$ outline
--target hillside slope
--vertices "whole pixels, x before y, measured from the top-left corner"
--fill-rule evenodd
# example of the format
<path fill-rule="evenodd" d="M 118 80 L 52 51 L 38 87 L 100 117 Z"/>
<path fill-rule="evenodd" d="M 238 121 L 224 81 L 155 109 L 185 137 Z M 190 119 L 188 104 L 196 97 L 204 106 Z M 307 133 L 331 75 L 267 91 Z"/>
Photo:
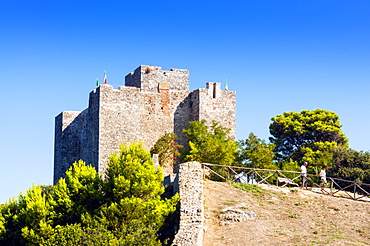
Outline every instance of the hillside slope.
<path fill-rule="evenodd" d="M 204 190 L 206 229 L 204 235 L 204 246 L 229 245 L 303 245 L 370 245 L 370 202 L 356 201 L 346 198 L 338 198 L 311 191 L 262 185 L 247 192 L 234 187 L 227 183 L 204 181 Z M 252 211 L 257 214 L 256 218 L 240 222 L 235 222 L 228 225 L 221 225 L 219 215 L 224 214 L 223 209 L 228 207 L 237 208 L 247 211 Z"/>

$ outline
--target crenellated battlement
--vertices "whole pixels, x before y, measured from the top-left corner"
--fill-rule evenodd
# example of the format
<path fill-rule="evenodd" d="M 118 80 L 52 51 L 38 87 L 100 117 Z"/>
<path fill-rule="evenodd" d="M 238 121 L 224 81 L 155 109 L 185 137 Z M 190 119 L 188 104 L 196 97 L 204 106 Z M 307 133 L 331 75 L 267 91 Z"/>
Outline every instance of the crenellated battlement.
<path fill-rule="evenodd" d="M 163 70 L 159 67 L 142 65 L 126 76 L 125 86 L 121 86 L 115 89 L 110 84 L 102 84 L 90 92 L 88 108 L 83 111 L 69 111 L 63 112 L 56 117 L 55 124 L 54 178 L 55 183 L 65 172 L 72 163 L 81 159 L 95 167 L 99 172 L 104 173 L 110 155 L 119 149 L 119 145 L 124 142 L 135 142 L 142 141 L 144 148 L 149 150 L 164 133 L 173 132 L 178 135 L 177 141 L 184 146 L 187 142 L 182 130 L 187 129 L 190 121 L 205 119 L 209 125 L 215 120 L 225 127 L 231 128 L 230 136 L 235 138 L 236 120 L 236 92 L 221 90 L 221 83 L 208 82 L 205 88 L 198 89 L 193 92 L 189 91 L 189 71 L 184 69 L 172 69 L 168 71 Z"/>
<path fill-rule="evenodd" d="M 168 83 L 171 90 L 189 91 L 189 71 L 185 69 L 179 69 L 173 68 L 169 71 L 163 70 L 157 66 L 141 65 L 132 73 L 126 75 L 125 80 L 125 85 L 140 88 L 144 92 L 158 92 L 158 82 Z"/>

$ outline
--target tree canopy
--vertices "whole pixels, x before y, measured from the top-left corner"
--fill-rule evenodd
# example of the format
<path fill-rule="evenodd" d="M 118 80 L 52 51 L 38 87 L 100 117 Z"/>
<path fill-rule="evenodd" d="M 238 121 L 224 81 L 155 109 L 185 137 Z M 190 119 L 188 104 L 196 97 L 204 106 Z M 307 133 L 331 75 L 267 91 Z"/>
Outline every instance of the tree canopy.
<path fill-rule="evenodd" d="M 179 148 L 180 150 L 184 147 L 176 142 L 177 135 L 174 133 L 167 133 L 160 137 L 160 138 L 155 144 L 152 148 L 150 152 L 152 154 L 158 154 L 159 156 L 159 163 L 162 167 L 166 166 L 170 166 L 172 167 L 175 162 L 176 158 L 180 156 Z"/>
<path fill-rule="evenodd" d="M 239 149 L 238 162 L 244 166 L 262 169 L 279 169 L 275 161 L 274 163 L 275 154 L 272 150 L 276 147 L 270 143 L 266 143 L 266 141 L 262 140 L 252 133 L 250 133 L 248 139 L 239 141 L 240 146 Z"/>
<path fill-rule="evenodd" d="M 333 166 L 328 170 L 328 174 L 332 177 L 340 178 L 353 181 L 366 183 L 370 183 L 370 152 L 358 151 L 348 148 L 349 149 L 339 148 L 333 151 Z"/>
<path fill-rule="evenodd" d="M 308 161 L 309 163 L 326 164 L 331 161 L 331 156 L 330 152 L 340 146 L 346 148 L 348 145 L 348 140 L 341 128 L 342 126 L 339 121 L 339 116 L 333 112 L 321 109 L 317 109 L 313 111 L 307 110 L 303 110 L 299 113 L 295 112 L 285 112 L 272 118 L 272 122 L 270 125 L 270 134 L 273 136 L 269 138 L 270 142 L 276 146 L 274 150 L 278 159 L 286 161 L 291 160 L 296 161 Z"/>
<path fill-rule="evenodd" d="M 182 153 L 182 159 L 185 161 L 194 161 L 230 166 L 236 164 L 237 149 L 238 145 L 236 141 L 228 136 L 230 129 L 221 126 L 218 122 L 213 121 L 211 125 L 207 127 L 205 119 L 201 121 L 193 121 L 189 122 L 189 128 L 183 130 L 189 141 L 189 149 L 185 149 Z M 227 174 L 226 170 L 221 167 L 211 167 L 212 170 L 221 175 L 226 176 Z M 214 180 L 222 180 L 218 175 L 211 173 L 209 177 Z"/>
<path fill-rule="evenodd" d="M 183 152 L 183 157 L 185 161 L 194 161 L 224 165 L 234 165 L 237 151 L 237 144 L 235 140 L 231 139 L 228 135 L 230 129 L 223 127 L 217 122 L 212 122 L 210 127 L 206 125 L 206 120 L 200 121 L 191 121 L 189 124 L 189 128 L 182 131 L 186 134 L 189 141 L 189 149 Z"/>
<path fill-rule="evenodd" d="M 81 161 L 73 164 L 66 173 L 66 177 L 59 180 L 55 186 L 34 186 L 25 193 L 7 203 L 0 206 L 0 245 L 162 245 L 158 239 L 159 229 L 163 226 L 166 216 L 175 211 L 178 200 L 178 194 L 170 199 L 162 199 L 161 196 L 164 192 L 164 188 L 161 183 L 163 179 L 163 174 L 160 168 L 156 169 L 149 153 L 139 144 L 134 143 L 130 146 L 122 145 L 120 152 L 110 157 L 105 180 L 100 176 L 94 168 Z"/>

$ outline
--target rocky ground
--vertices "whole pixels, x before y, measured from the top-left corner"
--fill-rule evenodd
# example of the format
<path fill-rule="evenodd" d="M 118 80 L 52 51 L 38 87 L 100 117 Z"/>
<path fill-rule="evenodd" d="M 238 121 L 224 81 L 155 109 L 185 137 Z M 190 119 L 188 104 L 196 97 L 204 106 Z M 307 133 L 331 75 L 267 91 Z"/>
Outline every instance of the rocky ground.
<path fill-rule="evenodd" d="M 261 185 L 253 187 L 246 191 L 234 187 L 227 183 L 205 181 L 204 186 L 205 212 L 206 217 L 204 239 L 204 246 L 229 245 L 311 245 L 370 245 L 370 201 L 356 201 L 346 198 L 339 198 L 323 194 L 318 190 L 309 191 L 296 188 L 281 188 L 274 186 Z M 256 216 L 242 217 L 241 222 L 230 222 L 225 218 L 228 213 L 227 209 L 239 209 L 236 211 L 254 212 Z"/>

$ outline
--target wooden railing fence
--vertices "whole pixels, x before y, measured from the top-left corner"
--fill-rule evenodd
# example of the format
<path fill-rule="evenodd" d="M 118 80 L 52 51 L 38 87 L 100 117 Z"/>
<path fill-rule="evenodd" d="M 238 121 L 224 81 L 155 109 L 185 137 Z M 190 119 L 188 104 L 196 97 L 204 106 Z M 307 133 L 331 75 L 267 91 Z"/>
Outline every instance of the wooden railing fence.
<path fill-rule="evenodd" d="M 225 166 L 216 164 L 202 163 L 204 169 L 209 173 L 225 181 L 237 181 L 241 177 L 249 183 L 252 184 L 267 184 L 279 186 L 279 185 L 283 187 L 288 185 L 299 186 L 297 181 L 301 181 L 299 172 L 292 171 L 278 170 L 260 169 L 243 167 L 233 166 Z M 333 196 L 350 198 L 355 200 L 370 201 L 370 184 L 363 183 L 331 177 L 327 177 L 328 186 L 323 192 Z M 321 192 L 320 178 L 318 175 L 308 174 L 309 187 L 313 191 Z M 212 167 L 216 167 L 218 168 L 210 168 Z M 219 170 L 215 171 L 215 169 Z"/>

